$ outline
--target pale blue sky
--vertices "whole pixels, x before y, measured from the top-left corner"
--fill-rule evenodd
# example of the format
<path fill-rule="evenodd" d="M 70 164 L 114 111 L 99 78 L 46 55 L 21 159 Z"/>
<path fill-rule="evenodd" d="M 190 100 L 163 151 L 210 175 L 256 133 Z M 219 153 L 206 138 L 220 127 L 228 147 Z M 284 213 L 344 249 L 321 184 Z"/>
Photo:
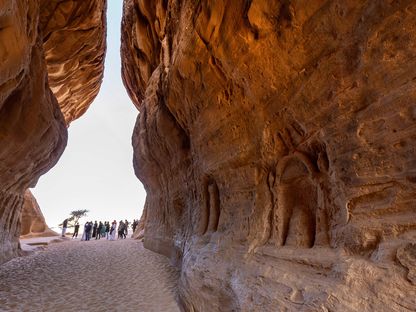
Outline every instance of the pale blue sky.
<path fill-rule="evenodd" d="M 131 145 L 131 138 L 134 125 L 138 112 L 129 98 L 121 81 L 120 65 L 120 30 L 122 10 L 122 0 L 109 0 L 107 16 L 107 51 L 104 78 L 100 92 L 87 112 L 79 119 L 71 123 L 69 130 L 69 139 L 67 147 L 57 165 L 41 177 L 36 187 L 32 191 L 37 199 L 49 227 L 56 227 L 72 210 L 85 209 L 90 210 L 87 220 L 114 220 L 139 218 L 143 209 L 145 198 L 145 192 L 139 180 L 135 177 L 132 164 L 133 151 Z"/>

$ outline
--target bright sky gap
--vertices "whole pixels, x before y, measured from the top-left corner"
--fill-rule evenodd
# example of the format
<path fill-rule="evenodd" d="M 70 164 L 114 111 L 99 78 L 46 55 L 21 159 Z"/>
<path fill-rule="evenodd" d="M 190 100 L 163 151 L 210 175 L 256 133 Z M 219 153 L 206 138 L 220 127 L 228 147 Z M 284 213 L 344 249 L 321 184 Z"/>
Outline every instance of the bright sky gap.
<path fill-rule="evenodd" d="M 100 92 L 86 113 L 79 119 L 72 122 L 69 128 L 69 137 L 68 144 L 58 164 L 40 179 L 36 187 L 32 191 L 38 202 L 48 225 L 55 230 L 57 226 L 73 210 L 86 209 L 90 211 L 87 218 L 81 219 L 81 225 L 86 221 L 126 220 L 139 219 L 143 208 L 146 194 L 139 180 L 135 177 L 132 164 L 133 150 L 131 144 L 131 137 L 138 112 L 129 98 L 121 80 L 120 35 L 120 30 L 122 11 L 122 1 L 108 1 L 107 18 L 107 50 L 103 83 Z"/>

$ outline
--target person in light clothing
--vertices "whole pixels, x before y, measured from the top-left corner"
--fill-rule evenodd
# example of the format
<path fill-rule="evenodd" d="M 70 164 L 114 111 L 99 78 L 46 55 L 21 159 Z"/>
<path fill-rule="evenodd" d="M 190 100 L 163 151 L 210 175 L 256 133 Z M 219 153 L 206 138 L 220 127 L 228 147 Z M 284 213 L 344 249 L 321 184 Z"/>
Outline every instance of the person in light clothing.
<path fill-rule="evenodd" d="M 87 236 L 87 232 L 86 230 L 88 226 L 88 222 L 86 222 L 84 226 L 84 229 L 83 234 L 81 240 L 81 241 L 85 241 Z"/>
<path fill-rule="evenodd" d="M 62 230 L 62 237 L 65 237 L 65 234 L 67 229 L 68 219 L 65 219 L 63 222 L 62 227 L 63 225 Z"/>
<path fill-rule="evenodd" d="M 110 231 L 110 239 L 108 240 L 115 240 L 115 239 L 117 224 L 116 220 L 115 219 L 112 223 L 112 225 Z"/>

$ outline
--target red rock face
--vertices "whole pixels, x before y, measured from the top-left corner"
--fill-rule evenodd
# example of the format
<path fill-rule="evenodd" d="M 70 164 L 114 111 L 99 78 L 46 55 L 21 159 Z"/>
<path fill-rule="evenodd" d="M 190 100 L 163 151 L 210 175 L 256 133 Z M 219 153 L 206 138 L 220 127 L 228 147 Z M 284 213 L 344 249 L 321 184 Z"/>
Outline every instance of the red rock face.
<path fill-rule="evenodd" d="M 145 247 L 173 257 L 181 268 L 181 298 L 186 309 L 200 311 L 333 310 L 338 311 L 411 310 L 415 305 L 412 271 L 409 267 L 413 260 L 395 261 L 396 249 L 401 259 L 413 259 L 411 248 L 403 247 L 416 238 L 416 170 L 415 153 L 416 117 L 414 72 L 416 47 L 415 1 L 384 2 L 364 1 L 143 1 L 125 0 L 122 39 L 123 78 L 130 95 L 140 111 L 133 137 L 135 171 L 147 190 Z"/>
<path fill-rule="evenodd" d="M 67 137 L 66 123 L 79 116 L 93 99 L 97 91 L 102 75 L 105 27 L 104 18 L 105 1 L 71 1 L 50 1 L 45 5 L 45 1 L 28 0 L 24 1 L 0 1 L 0 99 L 0 264 L 18 253 L 19 222 L 23 205 L 24 193 L 27 188 L 35 185 L 40 175 L 48 171 L 58 160 L 66 145 Z M 94 24 L 90 15 L 79 16 L 81 6 L 90 8 L 83 13 L 96 12 Z M 82 79 L 90 81 L 94 86 L 88 90 L 75 87 L 82 83 Z M 71 46 L 68 42 L 68 26 L 75 32 L 71 37 L 74 42 Z M 96 27 L 100 29 L 89 37 L 86 33 L 93 32 Z M 87 45 L 81 41 L 86 38 L 91 38 Z M 78 98 L 83 98 L 83 101 L 73 102 Z M 71 22 L 76 17 L 78 24 Z"/>
<path fill-rule="evenodd" d="M 72 121 L 80 117 L 88 108 L 98 93 L 102 81 L 104 68 L 106 24 L 106 1 L 100 0 L 78 1 L 58 1 L 41 1 L 41 7 L 40 24 L 42 28 L 43 40 L 43 47 L 45 52 L 49 84 L 59 104 L 67 125 Z"/>
<path fill-rule="evenodd" d="M 20 236 L 26 238 L 44 236 L 50 236 L 59 235 L 59 234 L 51 230 L 46 224 L 44 217 L 36 200 L 32 194 L 28 189 L 24 195 L 24 203 L 21 215 L 21 219 L 20 221 L 21 227 Z"/>

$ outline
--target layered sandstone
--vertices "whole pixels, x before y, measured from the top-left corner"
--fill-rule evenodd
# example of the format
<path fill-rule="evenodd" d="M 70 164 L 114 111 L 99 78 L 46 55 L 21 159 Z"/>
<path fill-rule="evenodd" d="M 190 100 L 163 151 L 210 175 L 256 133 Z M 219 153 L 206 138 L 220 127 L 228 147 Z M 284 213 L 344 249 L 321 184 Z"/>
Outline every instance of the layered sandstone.
<path fill-rule="evenodd" d="M 102 0 L 94 0 L 84 1 L 74 0 L 56 1 L 41 1 L 40 27 L 42 27 L 43 43 L 46 59 L 49 85 L 57 99 L 67 124 L 81 116 L 88 108 L 98 93 L 102 81 L 104 68 L 106 25 L 105 15 L 106 1 Z"/>
<path fill-rule="evenodd" d="M 24 238 L 28 238 L 46 236 L 55 236 L 59 234 L 51 230 L 47 225 L 45 219 L 39 206 L 35 198 L 31 192 L 27 190 L 24 195 L 24 201 L 23 208 L 21 214 L 21 218 L 20 222 L 21 226 L 20 236 Z"/>
<path fill-rule="evenodd" d="M 35 185 L 40 175 L 48 171 L 58 160 L 66 145 L 67 137 L 67 124 L 83 112 L 95 96 L 102 76 L 105 30 L 105 1 L 53 1 L 25 0 L 21 1 L 0 1 L 0 164 L 0 264 L 17 254 L 21 212 L 23 207 L 24 193 L 27 188 Z M 92 89 L 81 88 L 82 84 Z"/>
<path fill-rule="evenodd" d="M 147 190 L 145 246 L 171 257 L 181 269 L 180 286 L 182 305 L 191 311 L 412 311 L 416 305 L 414 279 L 416 224 L 416 91 L 414 70 L 416 63 L 416 3 L 412 1 L 184 1 L 145 1 L 125 0 L 122 28 L 122 72 L 126 88 L 140 111 L 133 137 L 135 171 Z"/>

